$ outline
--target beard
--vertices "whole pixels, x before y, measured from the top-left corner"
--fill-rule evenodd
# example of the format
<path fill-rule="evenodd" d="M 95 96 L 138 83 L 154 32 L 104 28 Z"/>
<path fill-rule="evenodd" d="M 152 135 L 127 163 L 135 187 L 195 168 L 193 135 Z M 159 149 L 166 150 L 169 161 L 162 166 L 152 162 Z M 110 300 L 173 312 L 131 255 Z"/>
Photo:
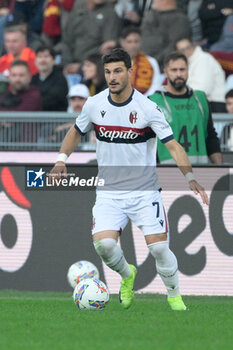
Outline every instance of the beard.
<path fill-rule="evenodd" d="M 120 87 L 116 90 L 110 88 L 112 87 L 109 87 L 109 89 L 112 94 L 119 95 L 124 91 L 128 84 L 128 81 L 124 81 L 121 85 L 119 84 L 118 86 Z"/>
<path fill-rule="evenodd" d="M 124 89 L 125 88 L 121 88 L 118 90 L 111 90 L 111 88 L 109 88 L 109 89 L 112 94 L 116 94 L 117 95 L 121 94 Z"/>
<path fill-rule="evenodd" d="M 25 91 L 29 86 L 29 84 L 15 83 L 16 84 L 12 84 L 12 86 L 13 90 L 17 92 L 18 93 Z"/>
<path fill-rule="evenodd" d="M 173 87 L 175 90 L 179 92 L 183 90 L 184 87 L 186 87 L 186 80 L 185 80 L 182 78 L 177 78 L 174 80 L 172 80 L 168 78 L 168 79 L 170 83 Z"/>

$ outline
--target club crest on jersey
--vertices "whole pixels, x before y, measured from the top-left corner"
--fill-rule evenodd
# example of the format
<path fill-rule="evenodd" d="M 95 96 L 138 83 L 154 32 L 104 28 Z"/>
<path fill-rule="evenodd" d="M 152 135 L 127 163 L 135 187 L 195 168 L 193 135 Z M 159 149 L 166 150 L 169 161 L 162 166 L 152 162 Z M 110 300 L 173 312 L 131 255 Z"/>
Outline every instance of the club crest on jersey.
<path fill-rule="evenodd" d="M 136 111 L 132 111 L 129 116 L 129 119 L 130 123 L 135 124 L 138 118 L 137 116 L 137 112 Z"/>

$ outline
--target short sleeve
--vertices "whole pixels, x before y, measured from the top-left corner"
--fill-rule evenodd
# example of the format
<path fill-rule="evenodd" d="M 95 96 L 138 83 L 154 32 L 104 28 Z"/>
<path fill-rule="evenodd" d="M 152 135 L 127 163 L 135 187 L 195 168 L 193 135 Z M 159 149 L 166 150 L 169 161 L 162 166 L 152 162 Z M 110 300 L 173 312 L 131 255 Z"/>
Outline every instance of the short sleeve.
<path fill-rule="evenodd" d="M 148 123 L 151 128 L 156 134 L 161 141 L 161 142 L 165 143 L 173 139 L 174 139 L 173 132 L 170 126 L 166 120 L 162 111 L 160 108 L 156 103 L 152 102 L 153 103 L 152 107 L 150 111 L 150 116 L 146 116 L 149 117 Z"/>
<path fill-rule="evenodd" d="M 77 131 L 82 135 L 84 135 L 89 131 L 91 130 L 92 124 L 90 116 L 90 109 L 89 105 L 88 100 L 87 100 L 82 109 L 82 111 L 76 119 L 76 122 L 74 126 Z"/>

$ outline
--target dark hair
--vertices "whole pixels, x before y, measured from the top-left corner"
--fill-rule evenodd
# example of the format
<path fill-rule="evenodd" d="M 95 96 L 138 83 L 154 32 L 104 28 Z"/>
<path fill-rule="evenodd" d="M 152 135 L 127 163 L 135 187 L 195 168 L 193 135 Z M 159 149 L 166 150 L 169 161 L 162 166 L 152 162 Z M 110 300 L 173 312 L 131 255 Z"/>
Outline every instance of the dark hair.
<path fill-rule="evenodd" d="M 175 61 L 179 59 L 183 59 L 186 64 L 188 64 L 188 61 L 185 55 L 182 53 L 178 51 L 174 51 L 172 52 L 164 58 L 163 65 L 165 68 L 169 63 L 171 61 Z"/>
<path fill-rule="evenodd" d="M 141 31 L 139 27 L 133 26 L 128 26 L 124 28 L 121 33 L 120 37 L 123 39 L 127 38 L 130 34 L 135 33 L 141 36 Z"/>
<path fill-rule="evenodd" d="M 88 61 L 96 65 L 96 73 L 97 77 L 98 85 L 104 84 L 105 80 L 104 74 L 104 70 L 101 58 L 101 55 L 97 54 L 92 54 L 88 56 L 87 56 L 84 61 Z"/>
<path fill-rule="evenodd" d="M 105 64 L 115 62 L 119 62 L 123 61 L 127 69 L 131 68 L 132 64 L 131 59 L 128 53 L 124 50 L 120 48 L 116 48 L 111 51 L 111 52 L 107 54 L 102 57 L 102 63 Z"/>
<path fill-rule="evenodd" d="M 30 71 L 29 66 L 27 62 L 22 60 L 17 60 L 13 61 L 13 62 L 10 67 L 10 70 L 12 67 L 19 66 L 24 66 L 28 71 L 28 72 Z"/>
<path fill-rule="evenodd" d="M 49 46 L 45 45 L 43 45 L 39 46 L 36 50 L 35 49 L 36 55 L 41 52 L 48 51 L 50 55 L 54 58 L 55 58 L 56 54 L 54 49 Z"/>
<path fill-rule="evenodd" d="M 228 98 L 232 98 L 233 96 L 233 89 L 232 89 L 228 91 L 225 96 L 226 100 Z"/>

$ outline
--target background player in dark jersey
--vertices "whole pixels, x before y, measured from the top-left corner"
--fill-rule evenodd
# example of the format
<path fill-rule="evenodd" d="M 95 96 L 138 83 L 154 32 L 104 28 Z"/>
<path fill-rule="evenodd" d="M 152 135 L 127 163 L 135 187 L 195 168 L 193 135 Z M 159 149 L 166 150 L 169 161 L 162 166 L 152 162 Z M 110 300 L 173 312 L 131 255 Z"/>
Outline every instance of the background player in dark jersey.
<path fill-rule="evenodd" d="M 123 49 L 116 49 L 104 56 L 103 60 L 106 82 L 110 88 L 88 99 L 79 118 L 77 118 L 75 126 L 70 129 L 64 139 L 55 165 L 51 172 L 56 177 L 66 173 L 65 161 L 76 147 L 81 138 L 81 134 L 89 130 L 92 123 L 95 127 L 97 139 L 97 160 L 99 165 L 120 166 L 133 166 L 137 164 L 141 166 L 156 166 L 156 134 L 166 146 L 189 183 L 190 189 L 196 194 L 200 194 L 204 204 L 208 204 L 208 198 L 205 191 L 194 178 L 189 160 L 183 148 L 174 138 L 170 127 L 161 111 L 154 103 L 132 88 L 130 81 L 132 72 L 130 56 Z M 155 259 L 157 271 L 163 280 L 168 293 L 168 302 L 172 310 L 187 310 L 180 294 L 179 288 L 177 258 L 169 248 L 168 239 L 168 227 L 156 176 L 154 189 L 147 191 L 142 190 L 138 191 L 129 190 L 121 191 L 97 191 L 97 197 L 93 212 L 94 219 L 93 238 L 95 249 L 106 265 L 121 275 L 120 301 L 124 309 L 131 307 L 134 297 L 133 288 L 137 270 L 135 266 L 128 264 L 117 242 L 121 231 L 126 226 L 128 218 L 143 231 L 149 251 Z M 140 174 L 134 174 L 141 183 Z M 119 182 L 125 181 L 119 177 Z M 146 183 L 142 184 L 146 187 Z"/>

